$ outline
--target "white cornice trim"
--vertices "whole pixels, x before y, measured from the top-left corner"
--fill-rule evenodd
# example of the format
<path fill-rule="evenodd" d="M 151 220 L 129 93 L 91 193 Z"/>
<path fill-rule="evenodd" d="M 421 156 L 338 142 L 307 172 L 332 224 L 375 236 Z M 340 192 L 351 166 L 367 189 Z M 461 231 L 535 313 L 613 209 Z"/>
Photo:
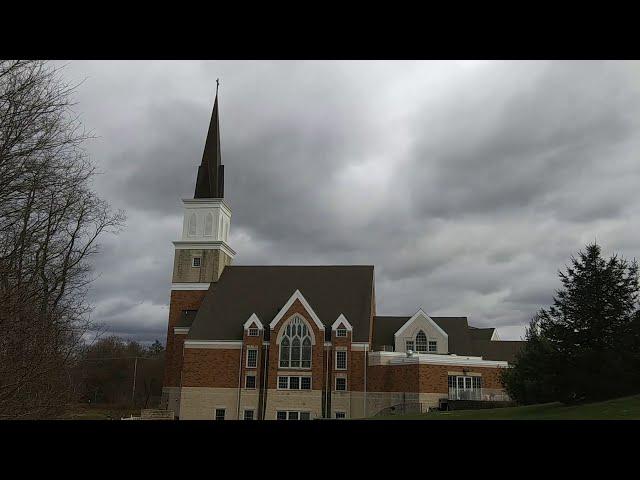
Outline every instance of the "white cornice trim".
<path fill-rule="evenodd" d="M 185 340 L 184 344 L 184 348 L 205 349 L 241 349 L 243 345 L 243 341 L 230 341 L 208 340 Z"/>
<path fill-rule="evenodd" d="M 254 323 L 256 324 L 259 330 L 263 330 L 263 325 L 256 314 L 254 312 L 244 324 L 243 326 L 244 330 L 246 330 Z"/>
<path fill-rule="evenodd" d="M 177 241 L 173 241 L 176 250 L 180 249 L 199 250 L 221 250 L 231 257 L 231 258 L 235 258 L 236 252 L 224 241 L 214 240 L 192 241 L 186 241 L 181 240 Z"/>
<path fill-rule="evenodd" d="M 174 327 L 174 334 L 188 334 L 190 327 Z"/>
<path fill-rule="evenodd" d="M 275 318 L 271 321 L 269 325 L 272 330 L 284 316 L 295 301 L 295 300 L 299 300 L 307 311 L 316 325 L 320 331 L 324 331 L 325 327 L 324 326 L 317 315 L 299 290 L 296 290 L 292 295 L 287 302 L 278 313 Z"/>
<path fill-rule="evenodd" d="M 208 290 L 211 283 L 172 283 L 171 290 Z"/>
<path fill-rule="evenodd" d="M 188 206 L 196 207 L 196 208 L 200 206 L 204 207 L 219 206 L 227 211 L 228 215 L 231 216 L 231 210 L 229 206 L 224 199 L 216 198 L 200 198 L 196 199 L 192 198 L 182 199 L 183 205 Z"/>
<path fill-rule="evenodd" d="M 431 323 L 437 331 L 447 339 L 448 339 L 447 333 L 430 317 L 420 308 L 394 335 L 394 337 L 400 337 L 403 332 L 421 315 L 425 317 L 427 321 Z"/>
<path fill-rule="evenodd" d="M 371 352 L 369 357 L 372 362 L 380 361 L 384 358 L 386 364 L 396 365 L 403 364 L 422 364 L 445 365 L 475 366 L 480 367 L 508 367 L 508 361 L 501 361 L 485 360 L 481 357 L 471 356 L 443 355 L 435 354 L 415 354 L 408 358 L 404 352 L 385 352 L 379 351 L 377 352 Z"/>
<path fill-rule="evenodd" d="M 369 344 L 367 343 L 352 343 L 351 346 L 351 350 L 356 351 L 368 351 L 369 349 Z"/>
<path fill-rule="evenodd" d="M 352 332 L 353 330 L 351 325 L 343 314 L 341 313 L 334 323 L 333 323 L 331 327 L 332 331 L 337 330 L 338 326 L 342 323 L 347 331 Z"/>

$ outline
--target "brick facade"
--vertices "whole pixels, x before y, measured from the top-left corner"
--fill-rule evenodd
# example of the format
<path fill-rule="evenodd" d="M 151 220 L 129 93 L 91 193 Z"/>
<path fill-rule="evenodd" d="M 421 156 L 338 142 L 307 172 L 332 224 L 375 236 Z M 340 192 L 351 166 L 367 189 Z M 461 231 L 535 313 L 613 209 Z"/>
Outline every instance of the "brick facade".
<path fill-rule="evenodd" d="M 184 310 L 197 310 L 200 306 L 207 291 L 188 291 L 174 290 L 171 292 L 166 346 L 165 363 L 165 369 L 163 387 L 176 387 L 180 386 L 180 378 L 182 369 L 183 353 L 183 345 L 186 334 L 174 334 L 174 328 L 179 322 Z"/>
<path fill-rule="evenodd" d="M 238 388 L 238 384 L 241 349 L 193 348 L 184 348 L 184 356 L 182 382 L 182 387 Z"/>

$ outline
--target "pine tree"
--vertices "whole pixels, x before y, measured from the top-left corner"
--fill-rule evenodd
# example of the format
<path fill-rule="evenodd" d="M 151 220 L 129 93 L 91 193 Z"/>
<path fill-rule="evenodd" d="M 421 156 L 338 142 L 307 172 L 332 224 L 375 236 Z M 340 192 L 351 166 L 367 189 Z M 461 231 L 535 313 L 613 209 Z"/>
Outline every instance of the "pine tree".
<path fill-rule="evenodd" d="M 531 323 L 527 333 L 527 344 L 518 357 L 514 368 L 504 374 L 503 380 L 508 391 L 516 400 L 526 403 L 555 400 L 567 402 L 599 399 L 640 392 L 640 326 L 638 268 L 636 261 L 629 262 L 615 255 L 606 260 L 601 257 L 600 247 L 594 243 L 571 259 L 571 266 L 566 268 L 566 273 L 559 272 L 563 288 L 557 291 L 551 308 L 541 310 Z"/>

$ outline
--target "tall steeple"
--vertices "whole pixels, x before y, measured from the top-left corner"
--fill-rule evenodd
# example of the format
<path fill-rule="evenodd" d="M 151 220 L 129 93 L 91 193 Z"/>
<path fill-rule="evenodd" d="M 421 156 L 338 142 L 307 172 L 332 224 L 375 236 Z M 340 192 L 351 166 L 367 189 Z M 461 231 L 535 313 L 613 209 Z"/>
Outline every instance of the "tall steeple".
<path fill-rule="evenodd" d="M 194 198 L 224 198 L 224 167 L 221 163 L 218 96 L 219 80 L 217 78 L 216 83 L 216 93 L 212 115 L 208 131 L 201 163 L 198 169 Z"/>

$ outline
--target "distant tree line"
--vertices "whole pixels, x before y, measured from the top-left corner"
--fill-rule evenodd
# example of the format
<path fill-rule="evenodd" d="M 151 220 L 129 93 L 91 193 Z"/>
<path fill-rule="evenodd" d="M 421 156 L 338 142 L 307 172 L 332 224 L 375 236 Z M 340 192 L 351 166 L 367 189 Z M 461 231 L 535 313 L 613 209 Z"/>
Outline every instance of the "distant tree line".
<path fill-rule="evenodd" d="M 602 258 L 600 246 L 591 243 L 577 258 L 573 257 L 565 272 L 559 272 L 562 288 L 557 291 L 551 307 L 540 310 L 530 323 L 526 333 L 526 345 L 517 357 L 514 367 L 504 371 L 503 382 L 511 397 L 523 404 L 558 401 L 565 402 L 584 402 L 640 393 L 640 323 L 638 265 L 635 259 L 631 262 L 615 255 L 607 259 Z"/>
<path fill-rule="evenodd" d="M 146 346 L 134 341 L 128 341 L 116 336 L 109 336 L 84 347 L 79 354 L 72 371 L 73 401 L 78 403 L 131 405 L 142 408 L 152 408 L 158 406 L 161 394 L 164 366 L 165 348 L 157 339 L 153 344 Z M 134 373 L 135 375 L 135 391 L 134 388 Z"/>

